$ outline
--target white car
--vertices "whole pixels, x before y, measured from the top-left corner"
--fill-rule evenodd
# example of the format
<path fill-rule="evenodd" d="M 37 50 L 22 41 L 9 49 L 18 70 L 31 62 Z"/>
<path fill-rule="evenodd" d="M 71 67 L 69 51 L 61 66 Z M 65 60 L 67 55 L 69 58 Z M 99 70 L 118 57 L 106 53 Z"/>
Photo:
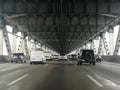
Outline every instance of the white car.
<path fill-rule="evenodd" d="M 45 64 L 46 63 L 46 59 L 44 55 L 43 51 L 32 51 L 31 53 L 30 60 L 30 64 L 35 63 L 44 63 Z"/>
<path fill-rule="evenodd" d="M 59 58 L 59 60 L 67 60 L 67 56 L 65 55 L 60 55 Z"/>

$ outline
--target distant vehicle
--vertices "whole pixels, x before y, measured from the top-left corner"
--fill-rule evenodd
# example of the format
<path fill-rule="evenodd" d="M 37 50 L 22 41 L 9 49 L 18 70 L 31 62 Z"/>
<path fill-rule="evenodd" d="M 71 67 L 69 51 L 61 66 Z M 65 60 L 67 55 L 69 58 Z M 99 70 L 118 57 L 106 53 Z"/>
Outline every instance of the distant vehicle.
<path fill-rule="evenodd" d="M 97 55 L 96 57 L 96 61 L 99 62 L 101 62 L 102 57 L 100 56 L 102 55 Z"/>
<path fill-rule="evenodd" d="M 57 59 L 62 60 L 67 60 L 67 56 L 64 54 L 60 54 L 59 58 Z"/>
<path fill-rule="evenodd" d="M 13 53 L 12 57 L 11 58 L 11 63 L 15 62 L 18 63 L 16 62 L 26 63 L 26 61 L 24 53 Z"/>
<path fill-rule="evenodd" d="M 44 55 L 43 51 L 37 50 L 36 51 L 32 51 L 30 57 L 30 64 L 35 63 L 41 63 L 45 64 L 46 63 L 46 59 Z"/>
<path fill-rule="evenodd" d="M 96 61 L 95 63 L 94 51 L 91 49 L 82 49 L 80 52 L 80 56 L 78 60 L 78 64 L 82 65 L 83 62 L 95 65 Z"/>
<path fill-rule="evenodd" d="M 56 60 L 54 59 L 58 59 L 59 55 L 53 55 L 52 54 L 51 59 Z"/>
<path fill-rule="evenodd" d="M 52 58 L 52 56 L 51 52 L 44 52 L 44 57 L 45 55 L 46 60 L 52 60 L 51 56 Z"/>
<path fill-rule="evenodd" d="M 70 55 L 72 56 L 71 60 L 73 61 L 77 60 L 77 55 L 75 54 Z"/>

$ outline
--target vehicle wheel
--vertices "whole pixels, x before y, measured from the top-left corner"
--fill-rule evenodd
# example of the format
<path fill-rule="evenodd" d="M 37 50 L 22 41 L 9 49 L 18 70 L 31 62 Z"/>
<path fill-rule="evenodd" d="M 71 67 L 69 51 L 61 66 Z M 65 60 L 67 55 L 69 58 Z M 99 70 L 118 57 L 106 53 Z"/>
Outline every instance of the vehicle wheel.
<path fill-rule="evenodd" d="M 95 65 L 95 62 L 93 62 L 93 65 Z"/>
<path fill-rule="evenodd" d="M 91 65 L 91 62 L 90 63 Z"/>
<path fill-rule="evenodd" d="M 12 59 L 11 62 L 12 63 L 13 63 Z"/>
<path fill-rule="evenodd" d="M 25 62 L 21 60 L 21 63 Z"/>
<path fill-rule="evenodd" d="M 32 64 L 32 62 L 29 63 Z"/>
<path fill-rule="evenodd" d="M 82 61 L 80 61 L 80 65 L 82 65 Z"/>
<path fill-rule="evenodd" d="M 26 63 L 26 60 L 23 62 Z"/>

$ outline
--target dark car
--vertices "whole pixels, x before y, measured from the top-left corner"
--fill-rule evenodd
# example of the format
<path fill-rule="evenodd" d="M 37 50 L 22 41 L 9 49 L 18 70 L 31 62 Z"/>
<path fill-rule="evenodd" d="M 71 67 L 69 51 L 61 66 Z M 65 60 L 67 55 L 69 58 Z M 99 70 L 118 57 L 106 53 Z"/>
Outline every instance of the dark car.
<path fill-rule="evenodd" d="M 102 55 L 97 55 L 96 57 L 96 61 L 99 62 L 101 62 L 102 57 L 100 56 Z"/>
<path fill-rule="evenodd" d="M 26 63 L 25 57 L 24 53 L 13 53 L 12 57 L 11 58 L 11 63 L 15 62 L 18 63 L 16 62 Z"/>
<path fill-rule="evenodd" d="M 85 63 L 83 62 L 95 65 L 95 61 L 94 50 L 90 49 L 83 49 L 81 50 L 79 55 L 80 55 L 78 59 L 78 64 L 82 65 L 82 63 Z"/>

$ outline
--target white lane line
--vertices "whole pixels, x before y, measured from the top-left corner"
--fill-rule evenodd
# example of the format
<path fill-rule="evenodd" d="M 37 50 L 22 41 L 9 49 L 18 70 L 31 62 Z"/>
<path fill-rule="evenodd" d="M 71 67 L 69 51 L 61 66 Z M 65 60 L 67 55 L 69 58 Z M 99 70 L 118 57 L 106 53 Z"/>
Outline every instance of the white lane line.
<path fill-rule="evenodd" d="M 52 62 L 54 62 L 53 60 Z"/>
<path fill-rule="evenodd" d="M 96 77 L 100 80 L 101 80 L 104 85 L 114 87 L 120 87 L 120 85 L 119 85 L 114 82 L 110 80 L 99 76 L 100 75 L 95 74 Z"/>
<path fill-rule="evenodd" d="M 1 72 L 6 71 L 13 69 L 14 69 L 19 66 L 14 66 L 16 67 L 12 67 L 1 69 L 0 71 L 3 71 Z"/>
<path fill-rule="evenodd" d="M 29 74 L 27 74 L 23 76 L 9 83 L 8 82 L 8 86 L 12 85 L 25 78 L 29 76 Z"/>
<path fill-rule="evenodd" d="M 74 65 L 74 67 L 78 67 L 77 66 L 73 61 L 68 61 Z"/>
<path fill-rule="evenodd" d="M 73 65 L 76 67 L 77 67 L 77 65 Z"/>
<path fill-rule="evenodd" d="M 103 85 L 99 83 L 99 82 L 89 75 L 86 76 L 90 79 L 96 84 L 100 87 L 103 87 Z"/>
<path fill-rule="evenodd" d="M 46 67 L 49 65 L 47 64 L 43 65 Z"/>

